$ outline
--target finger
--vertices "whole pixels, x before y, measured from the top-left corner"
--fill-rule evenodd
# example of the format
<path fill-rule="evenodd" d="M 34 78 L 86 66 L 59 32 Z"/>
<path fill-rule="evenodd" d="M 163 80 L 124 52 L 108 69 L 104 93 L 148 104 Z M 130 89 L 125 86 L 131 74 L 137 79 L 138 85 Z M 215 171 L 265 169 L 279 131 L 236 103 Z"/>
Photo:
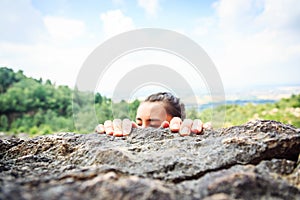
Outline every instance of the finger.
<path fill-rule="evenodd" d="M 122 120 L 120 119 L 114 119 L 113 122 L 113 136 L 114 136 L 118 137 L 123 136 L 122 127 Z"/>
<path fill-rule="evenodd" d="M 171 124 L 167 121 L 163 121 L 160 127 L 164 128 L 168 128 L 170 125 Z"/>
<path fill-rule="evenodd" d="M 96 133 L 103 134 L 105 133 L 104 125 L 102 124 L 100 124 L 96 126 L 95 131 Z"/>
<path fill-rule="evenodd" d="M 122 135 L 124 136 L 128 136 L 130 133 L 132 129 L 132 122 L 128 119 L 124 119 L 122 122 Z"/>
<path fill-rule="evenodd" d="M 181 123 L 182 123 L 182 121 L 179 117 L 175 117 L 171 119 L 170 124 L 170 130 L 173 132 L 179 132 Z"/>
<path fill-rule="evenodd" d="M 132 121 L 131 124 L 132 122 L 132 128 L 138 128 L 139 127 L 136 123 Z"/>
<path fill-rule="evenodd" d="M 203 124 L 203 128 L 207 130 L 213 129 L 212 128 L 212 123 L 211 122 L 207 122 Z"/>
<path fill-rule="evenodd" d="M 113 135 L 114 131 L 113 130 L 113 125 L 111 120 L 108 120 L 104 122 L 104 127 L 106 134 L 111 135 Z"/>
<path fill-rule="evenodd" d="M 191 131 L 191 129 L 193 121 L 190 119 L 185 119 L 181 125 L 180 130 L 180 135 L 182 136 L 186 136 L 190 135 Z"/>
<path fill-rule="evenodd" d="M 195 119 L 193 122 L 191 129 L 191 133 L 192 132 L 196 134 L 200 134 L 202 131 L 203 124 L 201 120 L 199 119 Z"/>

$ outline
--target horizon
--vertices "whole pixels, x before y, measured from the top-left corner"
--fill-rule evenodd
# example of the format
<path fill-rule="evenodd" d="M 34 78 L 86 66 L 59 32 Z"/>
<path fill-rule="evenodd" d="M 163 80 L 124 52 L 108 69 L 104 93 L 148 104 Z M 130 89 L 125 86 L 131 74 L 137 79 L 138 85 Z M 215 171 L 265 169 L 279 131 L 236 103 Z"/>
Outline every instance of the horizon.
<path fill-rule="evenodd" d="M 233 87 L 225 88 L 225 102 L 244 101 L 261 101 L 268 100 L 277 101 L 283 98 L 288 98 L 294 94 L 300 94 L 300 84 L 280 84 L 253 85 L 241 88 L 239 87 Z M 156 87 L 150 86 L 153 88 L 148 89 L 144 87 L 143 90 L 135 92 L 129 97 L 131 98 L 126 100 L 124 99 L 120 99 L 115 97 L 114 102 L 119 102 L 122 100 L 129 102 L 136 100 L 143 100 L 149 95 L 157 92 L 161 92 L 165 91 L 170 92 L 174 94 L 180 98 L 174 91 L 170 91 L 165 89 L 159 90 L 159 87 L 155 88 Z M 190 94 L 184 97 L 186 99 L 190 99 L 193 97 L 197 98 L 198 104 L 209 104 L 213 103 L 211 100 L 210 93 L 207 89 L 203 88 L 200 93 Z M 21 70 L 26 77 L 38 80 L 42 79 L 43 83 L 44 83 L 48 80 L 55 86 L 66 86 L 73 90 L 74 90 L 75 86 L 71 87 L 67 85 L 59 84 L 49 79 L 45 79 L 41 77 L 36 77 L 28 76 L 25 71 Z M 108 98 L 112 98 L 113 90 L 109 93 L 102 93 L 96 90 L 90 92 L 97 93 Z M 7 68 L 13 70 L 15 73 L 19 71 L 7 66 L 0 66 L 0 68 Z M 188 102 L 190 100 L 184 100 Z M 188 105 L 192 104 L 187 103 Z M 195 102 L 191 103 L 194 104 Z"/>

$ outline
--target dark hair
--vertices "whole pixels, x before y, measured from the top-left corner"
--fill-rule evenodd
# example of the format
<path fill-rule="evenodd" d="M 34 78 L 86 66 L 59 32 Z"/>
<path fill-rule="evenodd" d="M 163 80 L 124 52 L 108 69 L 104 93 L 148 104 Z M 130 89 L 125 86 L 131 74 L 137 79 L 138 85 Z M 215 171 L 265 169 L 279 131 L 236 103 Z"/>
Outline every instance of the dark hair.
<path fill-rule="evenodd" d="M 165 106 L 166 112 L 173 117 L 178 117 L 182 119 L 182 121 L 185 117 L 185 108 L 184 104 L 180 102 L 180 99 L 172 95 L 171 93 L 167 92 L 158 92 L 160 93 L 153 94 L 147 97 L 144 102 L 163 102 Z"/>

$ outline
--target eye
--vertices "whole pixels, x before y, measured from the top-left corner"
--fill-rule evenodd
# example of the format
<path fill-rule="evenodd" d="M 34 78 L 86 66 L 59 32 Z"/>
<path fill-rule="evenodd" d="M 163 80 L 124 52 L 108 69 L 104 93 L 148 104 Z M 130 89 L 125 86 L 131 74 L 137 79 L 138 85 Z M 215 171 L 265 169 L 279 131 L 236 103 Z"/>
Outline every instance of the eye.
<path fill-rule="evenodd" d="M 142 122 L 139 120 L 137 120 L 136 123 L 138 126 L 142 126 Z"/>
<path fill-rule="evenodd" d="M 138 126 L 142 126 L 142 120 L 140 118 L 136 118 L 136 123 Z"/>
<path fill-rule="evenodd" d="M 161 125 L 154 124 L 150 124 L 149 127 L 155 128 L 159 128 L 160 126 Z"/>

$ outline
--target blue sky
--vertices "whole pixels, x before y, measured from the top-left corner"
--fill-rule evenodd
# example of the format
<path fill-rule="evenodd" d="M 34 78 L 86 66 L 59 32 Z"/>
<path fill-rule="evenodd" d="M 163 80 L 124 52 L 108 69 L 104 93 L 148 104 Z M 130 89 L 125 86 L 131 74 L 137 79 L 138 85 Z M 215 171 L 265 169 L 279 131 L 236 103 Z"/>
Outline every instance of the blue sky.
<path fill-rule="evenodd" d="M 300 0 L 210 0 L 206 1 L 160 0 L 88 0 L 84 1 L 62 0 L 0 0 L 0 65 L 9 67 L 18 70 L 23 70 L 26 75 L 36 78 L 50 79 L 57 84 L 65 84 L 73 87 L 80 68 L 87 57 L 96 47 L 109 38 L 120 33 L 137 28 L 161 28 L 173 30 L 182 33 L 198 43 L 208 54 L 215 64 L 220 74 L 225 88 L 250 87 L 260 85 L 273 85 L 300 84 Z M 117 79 L 121 77 L 113 77 Z"/>

